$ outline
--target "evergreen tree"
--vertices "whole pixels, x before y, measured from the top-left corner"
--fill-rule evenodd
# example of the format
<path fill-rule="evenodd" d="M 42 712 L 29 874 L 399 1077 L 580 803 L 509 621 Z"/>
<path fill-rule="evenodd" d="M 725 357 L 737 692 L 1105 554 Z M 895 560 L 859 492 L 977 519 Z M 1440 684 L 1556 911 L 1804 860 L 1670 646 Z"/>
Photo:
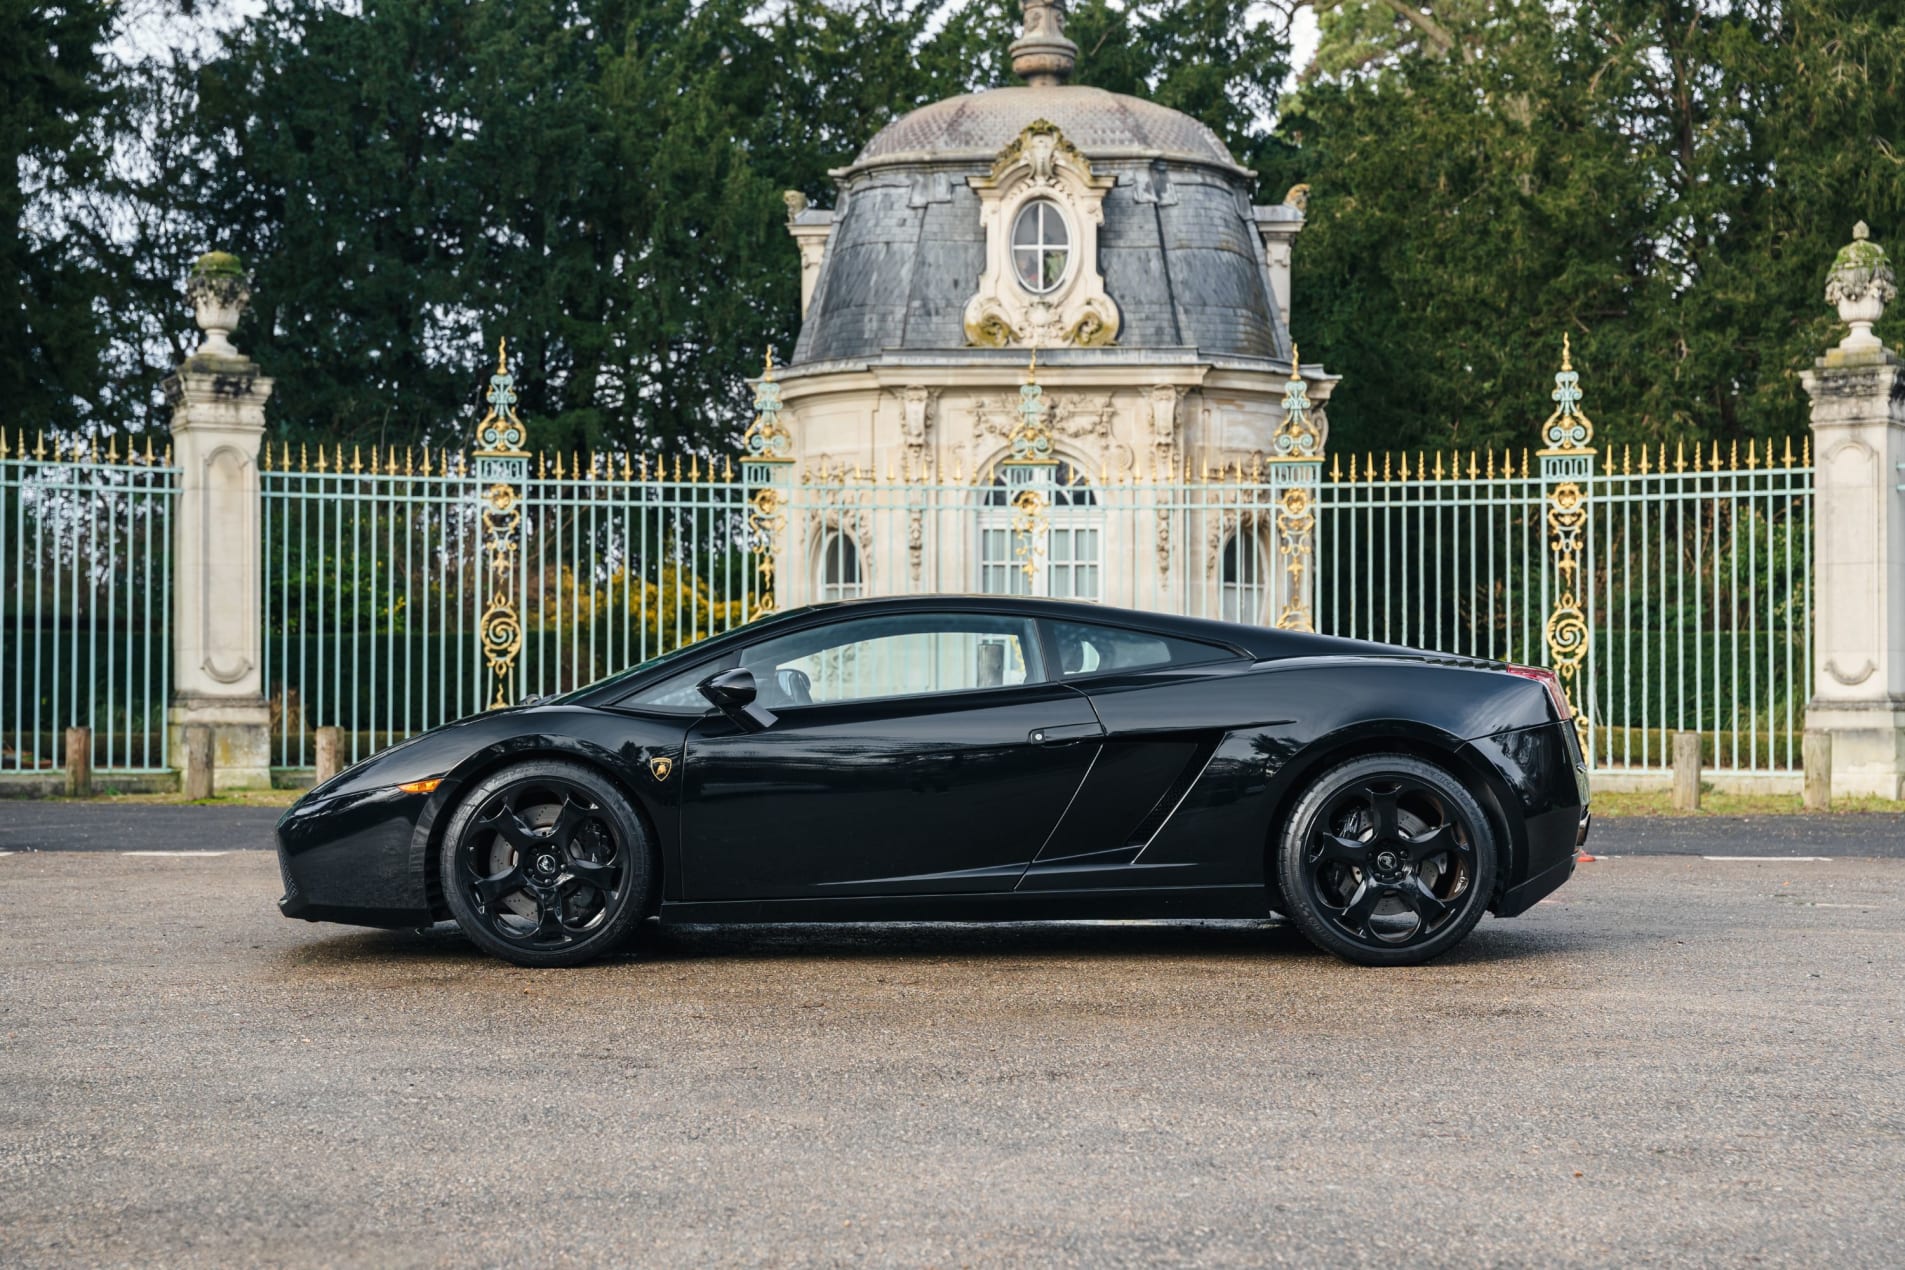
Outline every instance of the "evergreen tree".
<path fill-rule="evenodd" d="M 1434 5 L 1435 36 L 1390 4 L 1369 0 L 1326 8 L 1316 63 L 1281 124 L 1296 150 L 1276 162 L 1282 176 L 1311 184 L 1310 222 L 1297 246 L 1293 326 L 1345 379 L 1330 413 L 1337 448 L 1526 444 L 1544 410 L 1561 334 L 1568 331 L 1604 443 L 1796 435 L 1807 415 L 1796 373 L 1831 340 L 1832 317 L 1820 300 L 1824 267 L 1860 217 L 1880 236 L 1905 229 L 1905 173 L 1894 147 L 1905 123 L 1905 5 L 1824 0 L 1712 4 L 1658 0 L 1595 0 L 1560 10 L 1535 2 Z"/>
<path fill-rule="evenodd" d="M 89 422 L 99 401 L 107 336 L 97 316 L 105 286 L 85 245 L 67 231 L 66 208 L 100 177 L 102 156 L 92 122 L 111 100 L 101 51 L 111 10 L 106 3 L 0 0 L 0 91 L 5 107 L 0 119 L 0 164 L 16 176 L 0 200 L 0 267 L 9 281 L 9 294 L 0 303 L 0 376 L 9 386 L 9 411 L 0 424 L 40 428 L 69 428 Z"/>

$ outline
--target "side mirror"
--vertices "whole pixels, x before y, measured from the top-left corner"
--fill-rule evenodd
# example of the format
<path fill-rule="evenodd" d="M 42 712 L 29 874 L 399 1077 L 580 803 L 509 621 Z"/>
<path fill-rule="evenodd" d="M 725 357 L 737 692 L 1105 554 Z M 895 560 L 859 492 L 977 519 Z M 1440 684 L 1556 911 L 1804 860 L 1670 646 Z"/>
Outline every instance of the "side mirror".
<path fill-rule="evenodd" d="M 756 704 L 757 688 L 753 673 L 745 668 L 736 667 L 718 673 L 698 684 L 698 690 L 708 701 L 746 730 L 759 731 L 771 726 L 777 717 L 766 709 Z"/>

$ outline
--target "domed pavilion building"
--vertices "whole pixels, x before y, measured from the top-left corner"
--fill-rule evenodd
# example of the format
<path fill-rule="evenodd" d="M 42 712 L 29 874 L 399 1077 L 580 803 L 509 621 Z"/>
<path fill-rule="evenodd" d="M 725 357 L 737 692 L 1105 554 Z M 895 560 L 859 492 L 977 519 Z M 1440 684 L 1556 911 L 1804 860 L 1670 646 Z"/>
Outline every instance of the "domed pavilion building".
<path fill-rule="evenodd" d="M 802 326 L 791 360 L 775 371 L 794 467 L 794 505 L 809 507 L 776 562 L 781 603 L 918 590 L 1027 592 L 1274 621 L 1276 534 L 1265 511 L 1238 493 L 1228 509 L 1190 508 L 1186 490 L 1214 470 L 1265 477 L 1293 376 L 1288 310 L 1292 245 L 1304 222 L 1299 188 L 1281 205 L 1252 205 L 1253 173 L 1237 164 L 1217 135 L 1193 118 L 1146 100 L 1068 83 L 1077 55 L 1055 0 L 1024 0 L 1024 32 L 1010 48 L 1022 84 L 957 97 L 918 108 L 881 130 L 849 166 L 832 172 L 838 191 L 830 211 L 790 192 L 788 226 L 800 250 Z M 1332 378 L 1314 366 L 1301 371 L 1319 448 Z M 1041 416 L 1014 452 L 1030 398 Z"/>

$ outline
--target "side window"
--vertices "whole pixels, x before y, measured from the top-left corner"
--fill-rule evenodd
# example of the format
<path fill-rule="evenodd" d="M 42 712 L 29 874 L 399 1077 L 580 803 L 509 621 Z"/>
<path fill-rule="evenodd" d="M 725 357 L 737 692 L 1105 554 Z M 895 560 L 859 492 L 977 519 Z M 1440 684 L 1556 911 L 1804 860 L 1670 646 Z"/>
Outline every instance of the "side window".
<path fill-rule="evenodd" d="M 674 713 L 701 713 L 711 708 L 698 689 L 699 684 L 720 669 L 724 660 L 702 662 L 688 669 L 662 679 L 620 700 L 615 704 L 627 708 L 659 710 Z"/>
<path fill-rule="evenodd" d="M 746 649 L 740 663 L 754 673 L 762 705 L 773 708 L 873 698 L 979 690 L 1041 681 L 1044 677 L 1032 621 L 979 614 L 910 614 L 853 620 L 793 633 Z"/>
<path fill-rule="evenodd" d="M 1205 663 L 1234 658 L 1237 654 L 1224 647 L 1141 631 L 1079 623 L 1049 622 L 1060 663 L 1059 671 L 1062 678 L 1124 670 Z"/>

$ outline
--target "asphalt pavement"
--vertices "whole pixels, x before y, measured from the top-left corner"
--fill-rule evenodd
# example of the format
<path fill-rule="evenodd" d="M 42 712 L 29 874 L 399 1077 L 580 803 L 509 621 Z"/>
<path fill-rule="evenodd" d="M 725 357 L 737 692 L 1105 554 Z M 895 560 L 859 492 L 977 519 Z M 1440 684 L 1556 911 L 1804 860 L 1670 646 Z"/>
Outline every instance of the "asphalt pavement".
<path fill-rule="evenodd" d="M 1425 968 L 1361 971 L 1315 953 L 1280 923 L 690 928 L 655 935 L 627 957 L 574 971 L 526 972 L 477 954 L 453 929 L 384 934 L 282 919 L 275 863 L 264 853 L 133 855 L 97 851 L 19 852 L 0 858 L 0 1265 L 846 1265 L 1898 1265 L 1905 1175 L 1905 860 L 1721 860 L 1622 855 L 1590 865 L 1523 918 L 1485 922 L 1452 954 Z M 205 808 L 190 831 L 195 846 L 257 835 Z"/>

